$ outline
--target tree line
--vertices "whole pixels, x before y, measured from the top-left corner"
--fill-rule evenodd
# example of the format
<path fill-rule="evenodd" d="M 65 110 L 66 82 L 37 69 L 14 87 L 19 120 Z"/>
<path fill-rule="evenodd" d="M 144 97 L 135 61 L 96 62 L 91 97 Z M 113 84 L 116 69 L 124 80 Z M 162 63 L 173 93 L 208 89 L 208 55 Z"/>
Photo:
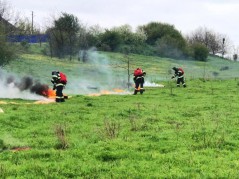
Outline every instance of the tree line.
<path fill-rule="evenodd" d="M 87 61 L 87 54 L 84 52 L 93 47 L 100 51 L 117 52 L 126 54 L 131 53 L 137 54 L 158 56 L 179 59 L 191 59 L 203 61 L 206 61 L 209 54 L 225 54 L 229 45 L 229 39 L 224 35 L 205 28 L 199 28 L 190 34 L 184 35 L 171 24 L 158 22 L 151 22 L 147 24 L 139 26 L 134 31 L 130 25 L 124 25 L 107 29 L 102 28 L 98 25 L 89 27 L 80 23 L 78 18 L 72 14 L 70 14 L 63 12 L 59 17 L 52 20 L 52 24 L 49 25 L 43 33 L 48 34 L 48 43 L 45 49 L 43 50 L 44 54 L 52 57 L 65 58 L 71 59 L 77 56 L 78 60 Z M 0 65 L 1 67 L 14 57 L 15 46 L 7 41 L 7 36 L 9 33 L 22 34 L 36 34 L 42 32 L 36 28 L 32 29 L 31 20 L 18 18 L 15 22 L 14 26 L 17 29 L 11 31 L 7 30 L 3 23 L 0 23 Z M 0 0 L 0 22 L 7 17 L 8 7 Z"/>
<path fill-rule="evenodd" d="M 84 51 L 95 46 L 99 51 L 104 51 L 126 53 L 132 53 L 146 55 L 151 55 L 179 59 L 190 59 L 206 61 L 209 53 L 215 55 L 219 53 L 224 54 L 226 53 L 229 42 L 228 38 L 224 35 L 215 32 L 206 28 L 199 28 L 190 34 L 183 36 L 181 32 L 177 30 L 174 26 L 167 23 L 155 22 L 151 22 L 145 25 L 138 26 L 134 32 L 130 25 L 124 25 L 107 29 L 103 29 L 98 26 L 87 27 L 79 23 L 79 21 L 77 17 L 71 14 L 66 13 L 62 13 L 60 17 L 54 20 L 52 26 L 47 29 L 46 33 L 49 34 L 49 42 L 50 50 L 48 53 L 52 56 L 63 58 L 67 56 L 71 59 L 75 55 L 79 54 L 79 51 Z M 86 60 L 83 55 L 83 61 Z"/>

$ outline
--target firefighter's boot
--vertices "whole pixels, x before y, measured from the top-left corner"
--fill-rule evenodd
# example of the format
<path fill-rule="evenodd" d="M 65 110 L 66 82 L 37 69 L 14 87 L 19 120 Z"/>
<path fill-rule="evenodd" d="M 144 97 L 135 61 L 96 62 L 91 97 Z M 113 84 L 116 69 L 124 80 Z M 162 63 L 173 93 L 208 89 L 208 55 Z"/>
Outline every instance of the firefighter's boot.
<path fill-rule="evenodd" d="M 58 97 L 56 97 L 55 102 L 61 102 L 61 99 Z"/>
<path fill-rule="evenodd" d="M 133 95 L 137 95 L 138 90 L 134 90 L 134 91 Z"/>
<path fill-rule="evenodd" d="M 140 90 L 140 94 L 143 94 L 144 90 L 145 91 L 142 87 Z"/>

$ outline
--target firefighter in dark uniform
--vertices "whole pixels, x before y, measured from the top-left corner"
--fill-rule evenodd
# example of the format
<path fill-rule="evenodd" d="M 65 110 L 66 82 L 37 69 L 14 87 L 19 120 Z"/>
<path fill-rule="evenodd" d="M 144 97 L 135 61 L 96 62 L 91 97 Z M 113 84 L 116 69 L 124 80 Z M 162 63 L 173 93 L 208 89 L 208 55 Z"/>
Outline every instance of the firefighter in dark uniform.
<path fill-rule="evenodd" d="M 54 101 L 59 102 L 65 102 L 64 96 L 63 94 L 63 90 L 65 86 L 66 85 L 62 83 L 61 80 L 60 73 L 57 71 L 53 71 L 52 73 L 52 77 L 51 81 L 53 84 L 53 90 L 57 89 L 56 90 L 56 100 Z"/>
<path fill-rule="evenodd" d="M 135 85 L 134 95 L 136 95 L 138 91 L 139 93 L 140 91 L 140 95 L 141 93 L 142 95 L 145 90 L 143 84 L 144 86 L 144 77 L 146 76 L 146 72 L 139 68 L 137 68 L 134 73 L 134 78 L 133 78 Z M 141 71 L 138 73 L 136 73 L 136 71 Z M 140 90 L 139 88 L 140 86 Z"/>
<path fill-rule="evenodd" d="M 183 87 L 186 87 L 186 84 L 184 78 L 184 72 L 182 68 L 178 68 L 174 67 L 172 68 L 174 71 L 174 76 L 173 74 L 172 79 L 176 77 L 177 77 L 177 87 L 180 87 L 180 83 L 182 83 Z"/>

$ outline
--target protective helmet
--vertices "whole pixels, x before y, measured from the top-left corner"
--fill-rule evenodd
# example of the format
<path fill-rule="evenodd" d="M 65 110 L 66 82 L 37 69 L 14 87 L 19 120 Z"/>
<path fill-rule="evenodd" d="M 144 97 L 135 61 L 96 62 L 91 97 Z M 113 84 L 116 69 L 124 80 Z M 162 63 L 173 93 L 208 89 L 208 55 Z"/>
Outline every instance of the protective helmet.
<path fill-rule="evenodd" d="M 52 75 L 57 75 L 59 72 L 60 71 L 52 71 Z"/>

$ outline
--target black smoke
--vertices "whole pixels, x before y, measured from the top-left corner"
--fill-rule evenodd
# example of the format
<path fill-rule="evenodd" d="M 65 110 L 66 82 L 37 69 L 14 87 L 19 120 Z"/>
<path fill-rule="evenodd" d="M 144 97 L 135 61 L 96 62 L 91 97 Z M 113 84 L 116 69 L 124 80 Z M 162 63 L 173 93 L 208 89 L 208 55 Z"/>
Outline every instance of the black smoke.
<path fill-rule="evenodd" d="M 39 80 L 35 80 L 31 77 L 30 76 L 26 76 L 22 78 L 19 80 L 15 77 L 12 75 L 8 75 L 10 76 L 5 76 L 5 85 L 8 86 L 10 85 L 14 87 L 19 89 L 19 91 L 29 91 L 31 93 L 43 96 L 46 96 L 47 94 L 48 89 L 49 91 L 49 86 L 45 84 L 42 84 Z M 4 80 L 3 79 L 3 74 L 0 70 L 0 79 Z"/>
<path fill-rule="evenodd" d="M 42 84 L 39 82 L 35 83 L 35 84 L 31 86 L 30 91 L 32 93 L 39 94 L 37 95 L 47 96 L 47 92 L 49 89 L 48 85 Z"/>

